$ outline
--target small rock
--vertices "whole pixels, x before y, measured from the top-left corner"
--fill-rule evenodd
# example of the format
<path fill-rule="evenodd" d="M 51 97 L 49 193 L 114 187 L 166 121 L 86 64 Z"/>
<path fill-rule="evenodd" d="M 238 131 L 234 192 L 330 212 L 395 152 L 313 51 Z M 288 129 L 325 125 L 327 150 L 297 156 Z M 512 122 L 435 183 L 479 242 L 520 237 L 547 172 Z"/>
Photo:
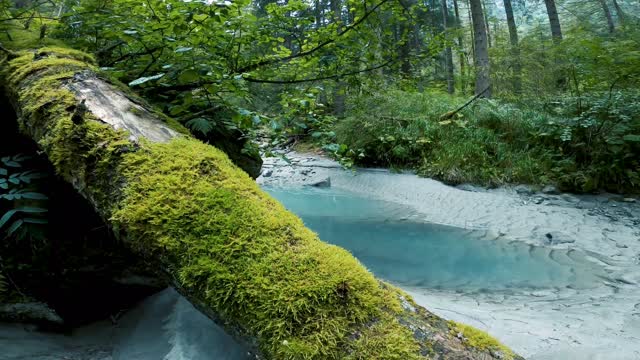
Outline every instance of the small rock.
<path fill-rule="evenodd" d="M 541 197 L 538 197 L 533 200 L 533 202 L 536 204 L 541 204 L 543 203 L 545 199 Z"/>
<path fill-rule="evenodd" d="M 635 203 L 637 200 L 634 198 L 625 198 L 621 201 L 625 202 L 630 203 Z"/>
<path fill-rule="evenodd" d="M 456 188 L 465 191 L 474 192 L 478 192 L 478 188 L 470 184 L 459 184 L 461 185 L 457 185 Z"/>
<path fill-rule="evenodd" d="M 577 197 L 570 194 L 562 194 L 561 197 L 563 200 L 572 203 L 576 203 L 580 202 L 580 198 L 579 200 Z"/>
<path fill-rule="evenodd" d="M 575 239 L 570 238 L 570 236 L 566 234 L 559 232 L 550 232 L 545 234 L 546 239 L 546 243 L 549 245 L 553 245 L 571 243 L 575 243 Z"/>
<path fill-rule="evenodd" d="M 542 189 L 542 193 L 552 195 L 556 195 L 560 193 L 558 189 L 555 186 L 551 185 L 547 185 Z"/>
<path fill-rule="evenodd" d="M 531 195 L 535 192 L 529 186 L 523 185 L 519 185 L 514 188 L 514 189 L 518 194 L 525 195 Z"/>
<path fill-rule="evenodd" d="M 331 181 L 330 177 L 328 177 L 324 179 L 323 180 L 308 184 L 311 186 L 321 188 L 327 188 L 331 187 Z"/>
<path fill-rule="evenodd" d="M 271 177 L 273 175 L 273 171 L 271 170 L 266 171 L 264 174 L 261 175 L 264 177 Z"/>
<path fill-rule="evenodd" d="M 616 243 L 616 247 L 619 248 L 628 248 L 628 246 L 623 244 Z"/>

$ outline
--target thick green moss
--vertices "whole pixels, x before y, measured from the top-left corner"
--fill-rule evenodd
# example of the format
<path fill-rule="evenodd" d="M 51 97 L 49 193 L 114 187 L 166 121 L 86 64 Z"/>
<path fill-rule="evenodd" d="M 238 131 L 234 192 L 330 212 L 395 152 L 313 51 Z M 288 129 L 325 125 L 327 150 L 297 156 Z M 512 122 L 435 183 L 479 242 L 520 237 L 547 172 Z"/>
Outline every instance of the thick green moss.
<path fill-rule="evenodd" d="M 502 353 L 502 359 L 509 360 L 513 359 L 515 354 L 506 346 L 485 332 L 471 326 L 451 321 L 449 323 L 453 331 L 456 335 L 461 334 L 463 338 L 463 342 L 469 346 L 483 351 L 487 350 L 493 353 L 498 352 Z"/>
<path fill-rule="evenodd" d="M 47 37 L 43 39 L 39 39 L 39 28 L 40 24 L 33 24 L 31 29 L 24 29 L 24 27 L 21 23 L 13 21 L 15 22 L 6 22 L 0 24 L 0 32 L 9 35 L 11 39 L 10 41 L 3 41 L 3 43 L 8 49 L 15 50 L 19 50 L 34 49 L 45 46 L 64 46 L 61 41 Z M 45 23 L 51 28 L 55 26 L 55 22 L 44 20 Z"/>
<path fill-rule="evenodd" d="M 180 285 L 193 294 L 205 294 L 203 301 L 211 308 L 261 340 L 260 347 L 264 353 L 275 358 L 289 359 L 338 358 L 345 356 L 350 348 L 347 336 L 357 327 L 372 322 L 352 349 L 361 349 L 375 333 L 375 341 L 396 353 L 395 348 L 417 349 L 410 336 L 383 308 L 400 308 L 397 298 L 386 296 L 378 281 L 345 250 L 322 242 L 296 217 L 267 195 L 242 171 L 234 166 L 223 152 L 192 139 L 180 138 L 165 144 L 145 144 L 140 151 L 124 155 L 119 172 L 125 175 L 127 185 L 122 206 L 115 211 L 112 218 L 113 223 L 126 231 L 131 246 L 172 266 L 170 273 L 178 274 Z"/>

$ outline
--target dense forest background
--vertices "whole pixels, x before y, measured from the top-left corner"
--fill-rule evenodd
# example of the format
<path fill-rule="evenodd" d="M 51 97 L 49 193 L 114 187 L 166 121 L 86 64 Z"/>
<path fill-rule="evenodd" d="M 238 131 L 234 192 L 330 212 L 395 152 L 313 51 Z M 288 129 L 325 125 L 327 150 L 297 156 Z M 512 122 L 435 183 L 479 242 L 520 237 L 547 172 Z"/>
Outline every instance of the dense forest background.
<path fill-rule="evenodd" d="M 150 0 L 3 0 L 0 4 L 0 42 L 19 42 L 27 29 L 40 32 L 40 44 L 59 40 L 94 53 L 104 76 L 121 81 L 188 127 L 198 138 L 215 144 L 226 137 L 252 140 L 243 142 L 242 153 L 256 154 L 261 143 L 268 155 L 274 148 L 291 145 L 323 149 L 347 166 L 368 165 L 415 169 L 421 174 L 455 184 L 468 182 L 491 186 L 508 183 L 553 184 L 564 190 L 580 192 L 598 191 L 637 192 L 640 187 L 640 27 L 640 2 L 633 0 L 363 0 L 206 1 Z"/>

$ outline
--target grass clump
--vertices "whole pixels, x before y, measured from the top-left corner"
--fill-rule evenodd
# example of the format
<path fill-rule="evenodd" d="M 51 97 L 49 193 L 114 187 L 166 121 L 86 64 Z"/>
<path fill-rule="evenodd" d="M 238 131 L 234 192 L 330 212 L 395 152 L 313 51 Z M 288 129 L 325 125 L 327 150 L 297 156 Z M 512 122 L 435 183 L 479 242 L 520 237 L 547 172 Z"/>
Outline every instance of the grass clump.
<path fill-rule="evenodd" d="M 471 347 L 485 351 L 489 351 L 493 354 L 498 353 L 502 355 L 501 359 L 508 360 L 513 359 L 515 355 L 509 348 L 485 332 L 471 326 L 451 321 L 450 320 L 449 324 L 454 334 L 459 337 L 461 336 L 464 343 Z"/>

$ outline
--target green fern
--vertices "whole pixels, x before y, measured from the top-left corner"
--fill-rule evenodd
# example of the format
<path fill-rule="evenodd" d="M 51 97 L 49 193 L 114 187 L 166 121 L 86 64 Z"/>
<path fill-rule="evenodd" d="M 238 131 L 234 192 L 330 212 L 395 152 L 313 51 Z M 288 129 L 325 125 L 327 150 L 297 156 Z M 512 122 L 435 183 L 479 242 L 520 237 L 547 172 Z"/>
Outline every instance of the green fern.
<path fill-rule="evenodd" d="M 36 238 L 44 238 L 44 233 L 41 226 L 48 222 L 42 215 L 47 212 L 46 204 L 47 196 L 38 191 L 38 180 L 47 177 L 46 173 L 32 169 L 25 169 L 26 162 L 34 157 L 19 154 L 0 158 L 0 199 L 10 202 L 9 209 L 0 215 L 0 230 L 4 230 L 6 237 L 14 237 L 20 240 L 27 237 Z"/>
<path fill-rule="evenodd" d="M 7 284 L 4 276 L 0 272 L 0 296 L 6 292 L 7 290 Z"/>
<path fill-rule="evenodd" d="M 210 120 L 203 118 L 196 118 L 190 120 L 185 123 L 185 126 L 191 130 L 191 131 L 203 133 L 201 134 L 206 135 L 214 128 L 213 124 Z"/>

